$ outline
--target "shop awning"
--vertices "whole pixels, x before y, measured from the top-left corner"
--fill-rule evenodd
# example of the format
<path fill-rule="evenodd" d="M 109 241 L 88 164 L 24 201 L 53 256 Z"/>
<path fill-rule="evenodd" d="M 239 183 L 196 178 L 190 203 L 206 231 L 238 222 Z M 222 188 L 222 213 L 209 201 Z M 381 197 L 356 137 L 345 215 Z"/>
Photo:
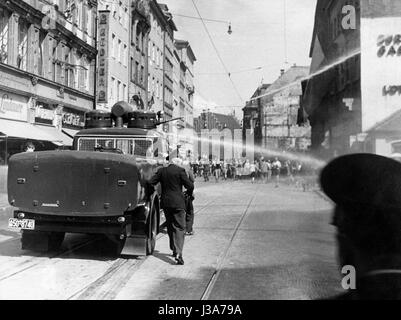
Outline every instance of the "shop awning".
<path fill-rule="evenodd" d="M 73 139 L 66 134 L 63 133 L 55 127 L 38 125 L 33 125 L 36 127 L 40 130 L 44 132 L 52 137 L 52 140 L 48 140 L 58 145 L 61 145 L 72 146 L 72 143 Z"/>
<path fill-rule="evenodd" d="M 72 138 L 81 130 L 77 130 L 64 128 L 62 130 L 63 133 Z"/>
<path fill-rule="evenodd" d="M 8 137 L 37 140 L 45 141 L 49 141 L 58 145 L 72 145 L 72 139 L 66 135 L 61 133 L 60 131 L 53 127 L 49 127 L 33 125 L 29 123 L 25 122 L 15 121 L 10 120 L 0 119 L 0 129 L 3 134 Z"/>

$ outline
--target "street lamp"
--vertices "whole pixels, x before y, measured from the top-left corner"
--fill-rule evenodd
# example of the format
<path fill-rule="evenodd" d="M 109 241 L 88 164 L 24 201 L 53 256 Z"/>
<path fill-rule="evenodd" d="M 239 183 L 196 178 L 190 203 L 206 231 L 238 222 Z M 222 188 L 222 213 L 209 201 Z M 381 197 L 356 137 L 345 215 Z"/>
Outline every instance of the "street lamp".
<path fill-rule="evenodd" d="M 229 24 L 227 33 L 230 35 L 232 34 L 232 32 L 231 21 Z"/>

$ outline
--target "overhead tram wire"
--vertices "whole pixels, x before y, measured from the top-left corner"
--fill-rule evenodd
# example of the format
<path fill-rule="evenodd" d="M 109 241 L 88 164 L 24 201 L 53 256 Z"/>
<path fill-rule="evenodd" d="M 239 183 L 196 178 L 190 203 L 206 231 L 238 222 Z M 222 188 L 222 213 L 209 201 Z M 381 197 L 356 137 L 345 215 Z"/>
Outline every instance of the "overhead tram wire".
<path fill-rule="evenodd" d="M 201 20 L 207 34 L 218 57 L 229 78 L 231 83 L 232 83 L 233 87 L 241 102 L 243 102 L 243 100 L 235 84 L 231 78 L 231 74 L 227 68 L 220 54 L 206 25 L 196 5 L 195 0 L 192 0 L 192 2 L 197 13 L 200 19 Z"/>
<path fill-rule="evenodd" d="M 202 18 L 190 16 L 181 14 L 173 13 L 172 14 L 173 16 L 177 16 L 182 17 L 193 19 L 200 20 L 202 20 L 210 22 L 222 23 L 229 24 L 230 22 L 228 21 L 213 19 Z"/>
<path fill-rule="evenodd" d="M 263 66 L 259 66 L 261 67 L 258 67 L 246 69 L 230 72 L 231 76 L 233 74 L 236 74 L 248 72 L 255 71 L 263 69 Z M 194 73 L 197 75 L 228 75 L 225 73 Z"/>

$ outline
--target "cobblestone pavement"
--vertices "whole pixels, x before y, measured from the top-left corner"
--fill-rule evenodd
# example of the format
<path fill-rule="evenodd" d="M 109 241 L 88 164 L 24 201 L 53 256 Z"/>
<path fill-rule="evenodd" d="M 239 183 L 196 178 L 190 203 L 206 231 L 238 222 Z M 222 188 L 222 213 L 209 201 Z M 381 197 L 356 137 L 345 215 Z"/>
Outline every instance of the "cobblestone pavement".
<path fill-rule="evenodd" d="M 11 213 L 10 209 L 0 211 L 0 299 L 178 299 L 314 299 L 327 297 L 341 292 L 341 280 L 335 257 L 334 229 L 330 224 L 332 204 L 314 190 L 302 190 L 282 183 L 278 189 L 272 184 L 252 184 L 248 181 L 206 183 L 198 181 L 196 185 L 195 202 L 195 235 L 186 237 L 184 249 L 185 266 L 175 265 L 168 247 L 168 237 L 164 234 L 159 235 L 154 255 L 135 259 L 117 258 L 102 255 L 98 244 L 90 242 L 90 237 L 86 235 L 68 235 L 59 254 L 52 255 L 20 250 L 19 233 L 6 229 L 6 219 Z M 7 203 L 2 195 L 0 204 Z"/>

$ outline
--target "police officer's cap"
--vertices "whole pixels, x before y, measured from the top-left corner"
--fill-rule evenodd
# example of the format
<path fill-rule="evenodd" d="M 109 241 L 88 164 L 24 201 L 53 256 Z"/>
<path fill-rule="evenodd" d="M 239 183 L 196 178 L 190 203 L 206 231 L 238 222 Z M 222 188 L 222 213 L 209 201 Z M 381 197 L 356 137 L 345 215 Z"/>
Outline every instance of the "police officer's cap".
<path fill-rule="evenodd" d="M 386 157 L 372 154 L 353 154 L 340 157 L 329 163 L 323 170 L 320 177 L 321 186 L 326 195 L 339 205 L 346 206 L 360 205 L 378 209 L 397 209 L 401 210 L 401 163 Z"/>

